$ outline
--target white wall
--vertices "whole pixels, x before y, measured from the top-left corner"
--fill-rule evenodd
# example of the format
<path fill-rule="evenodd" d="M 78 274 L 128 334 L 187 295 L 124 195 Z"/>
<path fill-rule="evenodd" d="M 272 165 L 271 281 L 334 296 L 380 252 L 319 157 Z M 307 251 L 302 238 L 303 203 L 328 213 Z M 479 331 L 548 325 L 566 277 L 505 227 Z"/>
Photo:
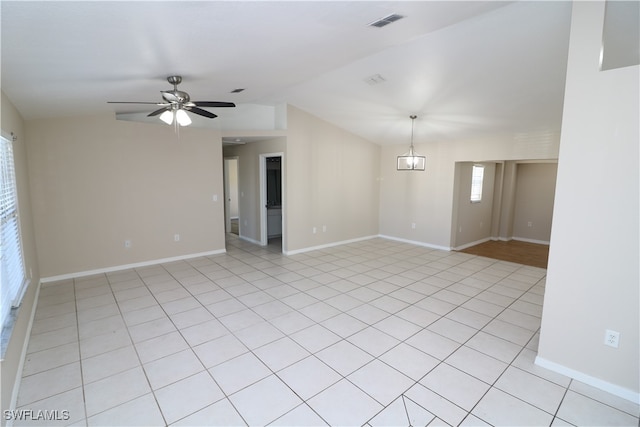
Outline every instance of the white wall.
<path fill-rule="evenodd" d="M 573 7 L 567 78 L 549 263 L 538 357 L 538 363 L 638 402 L 640 384 L 639 251 L 639 193 L 640 189 L 639 140 L 639 120 L 640 66 L 633 66 L 599 72 L 599 59 L 605 2 L 574 2 Z M 616 349 L 603 345 L 605 328 L 620 332 L 620 346 Z"/>

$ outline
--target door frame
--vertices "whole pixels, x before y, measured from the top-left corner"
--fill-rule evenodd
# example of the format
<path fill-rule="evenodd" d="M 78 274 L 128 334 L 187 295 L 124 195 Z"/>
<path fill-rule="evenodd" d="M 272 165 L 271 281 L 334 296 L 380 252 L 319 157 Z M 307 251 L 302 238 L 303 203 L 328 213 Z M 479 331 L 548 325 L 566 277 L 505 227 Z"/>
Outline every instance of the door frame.
<path fill-rule="evenodd" d="M 267 184 L 266 180 L 267 162 L 267 158 L 272 157 L 281 157 L 281 172 L 282 176 L 281 183 L 282 205 L 282 250 L 285 251 L 285 222 L 286 202 L 285 181 L 284 152 L 277 152 L 273 153 L 264 153 L 259 155 L 259 172 L 260 200 L 259 204 L 260 220 L 260 243 L 263 247 L 268 245 L 267 209 Z"/>
<path fill-rule="evenodd" d="M 224 157 L 223 161 L 224 201 L 225 230 L 225 233 L 231 233 L 231 223 L 230 210 L 229 195 L 230 191 L 229 180 L 229 173 L 228 162 L 234 160 L 237 162 L 236 167 L 236 174 L 239 175 L 238 171 L 239 167 L 239 156 L 231 156 L 227 157 Z M 240 217 L 240 204 L 238 200 L 238 217 Z M 238 180 L 236 178 L 236 183 Z M 239 188 L 238 193 L 239 195 Z"/>

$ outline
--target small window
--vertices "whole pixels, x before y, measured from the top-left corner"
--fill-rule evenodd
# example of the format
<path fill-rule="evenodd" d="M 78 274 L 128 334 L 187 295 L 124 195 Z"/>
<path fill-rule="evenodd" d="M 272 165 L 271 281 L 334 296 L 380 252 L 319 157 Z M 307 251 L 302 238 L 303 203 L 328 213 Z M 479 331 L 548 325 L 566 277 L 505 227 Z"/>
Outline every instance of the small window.
<path fill-rule="evenodd" d="M 484 173 L 484 166 L 480 165 L 474 165 L 472 171 L 471 193 L 470 200 L 472 203 L 476 203 L 481 202 L 482 198 L 482 194 Z"/>

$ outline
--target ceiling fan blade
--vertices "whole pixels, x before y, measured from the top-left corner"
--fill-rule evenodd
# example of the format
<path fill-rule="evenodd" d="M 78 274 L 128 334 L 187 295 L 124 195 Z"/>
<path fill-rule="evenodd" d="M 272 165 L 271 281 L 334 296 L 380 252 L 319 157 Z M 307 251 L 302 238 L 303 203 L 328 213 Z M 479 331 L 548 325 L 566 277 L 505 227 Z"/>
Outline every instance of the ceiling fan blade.
<path fill-rule="evenodd" d="M 192 103 L 199 107 L 233 107 L 237 106 L 234 103 L 230 102 L 225 102 L 205 101 L 196 101 Z"/>
<path fill-rule="evenodd" d="M 166 103 L 150 102 L 140 102 L 120 101 L 107 101 L 107 103 L 129 104 L 142 104 L 161 105 L 167 105 Z"/>
<path fill-rule="evenodd" d="M 217 115 L 203 109 L 196 107 L 185 107 L 185 110 L 192 112 L 192 113 L 200 115 L 208 118 L 212 118 L 212 119 L 217 117 Z"/>
<path fill-rule="evenodd" d="M 148 117 L 150 117 L 158 115 L 165 111 L 169 111 L 170 110 L 170 106 L 167 106 L 152 112 L 149 115 L 148 113 Z"/>

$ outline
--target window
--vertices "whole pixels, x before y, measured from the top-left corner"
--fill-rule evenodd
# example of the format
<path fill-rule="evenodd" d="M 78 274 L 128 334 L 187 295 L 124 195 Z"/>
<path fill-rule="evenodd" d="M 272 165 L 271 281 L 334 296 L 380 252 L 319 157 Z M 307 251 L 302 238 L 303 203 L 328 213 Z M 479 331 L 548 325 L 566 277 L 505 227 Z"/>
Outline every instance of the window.
<path fill-rule="evenodd" d="M 1 175 L 0 190 L 0 260 L 1 267 L 0 272 L 1 294 L 1 321 L 4 326 L 12 307 L 19 307 L 25 288 L 25 276 L 19 226 L 18 206 L 12 141 L 4 137 L 0 137 L 0 171 Z"/>
<path fill-rule="evenodd" d="M 482 194 L 484 171 L 484 166 L 480 165 L 474 165 L 472 171 L 471 193 L 470 200 L 473 203 L 481 202 L 482 198 Z"/>

